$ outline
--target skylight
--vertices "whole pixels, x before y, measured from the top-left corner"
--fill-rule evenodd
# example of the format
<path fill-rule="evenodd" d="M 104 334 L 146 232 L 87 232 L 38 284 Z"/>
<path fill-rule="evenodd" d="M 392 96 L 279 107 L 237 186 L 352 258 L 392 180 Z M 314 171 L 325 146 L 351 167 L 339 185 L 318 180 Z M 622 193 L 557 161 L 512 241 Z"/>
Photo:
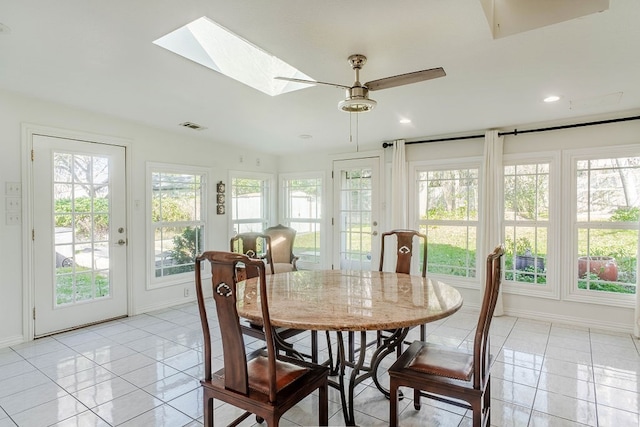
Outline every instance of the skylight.
<path fill-rule="evenodd" d="M 168 50 L 234 79 L 251 87 L 272 96 L 309 87 L 313 85 L 273 79 L 277 76 L 310 80 L 315 80 L 283 61 L 233 33 L 206 17 L 202 17 L 154 41 L 153 43 Z"/>

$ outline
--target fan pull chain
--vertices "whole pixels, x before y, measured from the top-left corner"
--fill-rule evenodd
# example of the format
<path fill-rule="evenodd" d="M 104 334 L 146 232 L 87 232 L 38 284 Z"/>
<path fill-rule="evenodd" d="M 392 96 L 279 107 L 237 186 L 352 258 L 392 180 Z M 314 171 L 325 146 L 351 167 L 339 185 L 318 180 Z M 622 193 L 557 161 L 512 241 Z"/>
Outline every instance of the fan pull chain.
<path fill-rule="evenodd" d="M 359 152 L 359 113 L 355 113 L 356 117 L 356 152 Z"/>
<path fill-rule="evenodd" d="M 353 142 L 353 117 L 355 114 L 355 134 L 356 152 L 359 152 L 359 114 L 357 113 L 349 112 L 349 126 L 350 124 L 349 133 L 349 142 Z"/>

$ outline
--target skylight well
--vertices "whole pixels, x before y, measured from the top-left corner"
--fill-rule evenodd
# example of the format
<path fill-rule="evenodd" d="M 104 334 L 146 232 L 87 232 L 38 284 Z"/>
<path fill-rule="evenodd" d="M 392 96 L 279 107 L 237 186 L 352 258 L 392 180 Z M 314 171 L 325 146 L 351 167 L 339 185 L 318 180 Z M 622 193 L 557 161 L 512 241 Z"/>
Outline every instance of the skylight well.
<path fill-rule="evenodd" d="M 271 96 L 306 88 L 314 85 L 273 79 L 277 76 L 310 80 L 315 80 L 285 62 L 240 37 L 206 17 L 202 17 L 152 42 L 168 50 L 236 80 Z"/>

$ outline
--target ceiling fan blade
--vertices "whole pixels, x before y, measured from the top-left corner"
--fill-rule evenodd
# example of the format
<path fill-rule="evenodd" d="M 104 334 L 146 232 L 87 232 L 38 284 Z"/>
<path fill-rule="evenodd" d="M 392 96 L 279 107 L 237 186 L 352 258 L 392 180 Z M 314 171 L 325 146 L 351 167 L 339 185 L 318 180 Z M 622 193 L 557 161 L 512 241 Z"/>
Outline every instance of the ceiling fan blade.
<path fill-rule="evenodd" d="M 408 73 L 385 78 L 380 79 L 365 83 L 364 86 L 371 91 L 384 89 L 409 84 L 441 77 L 447 75 L 442 67 L 430 69 Z"/>
<path fill-rule="evenodd" d="M 352 87 L 343 85 L 332 83 L 308 80 L 294 78 L 282 77 L 274 77 L 274 79 L 282 80 L 300 83 L 307 84 L 311 84 L 315 85 L 317 84 L 333 86 L 342 89 L 349 89 Z"/>

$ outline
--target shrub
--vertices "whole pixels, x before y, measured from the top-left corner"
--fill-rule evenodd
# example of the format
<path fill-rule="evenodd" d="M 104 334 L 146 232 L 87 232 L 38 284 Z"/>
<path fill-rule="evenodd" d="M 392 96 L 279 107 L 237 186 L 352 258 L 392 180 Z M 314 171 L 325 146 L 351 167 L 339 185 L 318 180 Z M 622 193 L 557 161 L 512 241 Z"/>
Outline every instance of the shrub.
<path fill-rule="evenodd" d="M 202 227 L 187 227 L 181 234 L 173 237 L 174 248 L 171 251 L 171 256 L 173 260 L 173 264 L 178 266 L 171 268 L 172 274 L 194 271 L 195 256 L 202 251 Z"/>
<path fill-rule="evenodd" d="M 609 220 L 616 222 L 638 222 L 640 219 L 640 208 L 636 207 L 621 207 L 616 209 Z"/>

